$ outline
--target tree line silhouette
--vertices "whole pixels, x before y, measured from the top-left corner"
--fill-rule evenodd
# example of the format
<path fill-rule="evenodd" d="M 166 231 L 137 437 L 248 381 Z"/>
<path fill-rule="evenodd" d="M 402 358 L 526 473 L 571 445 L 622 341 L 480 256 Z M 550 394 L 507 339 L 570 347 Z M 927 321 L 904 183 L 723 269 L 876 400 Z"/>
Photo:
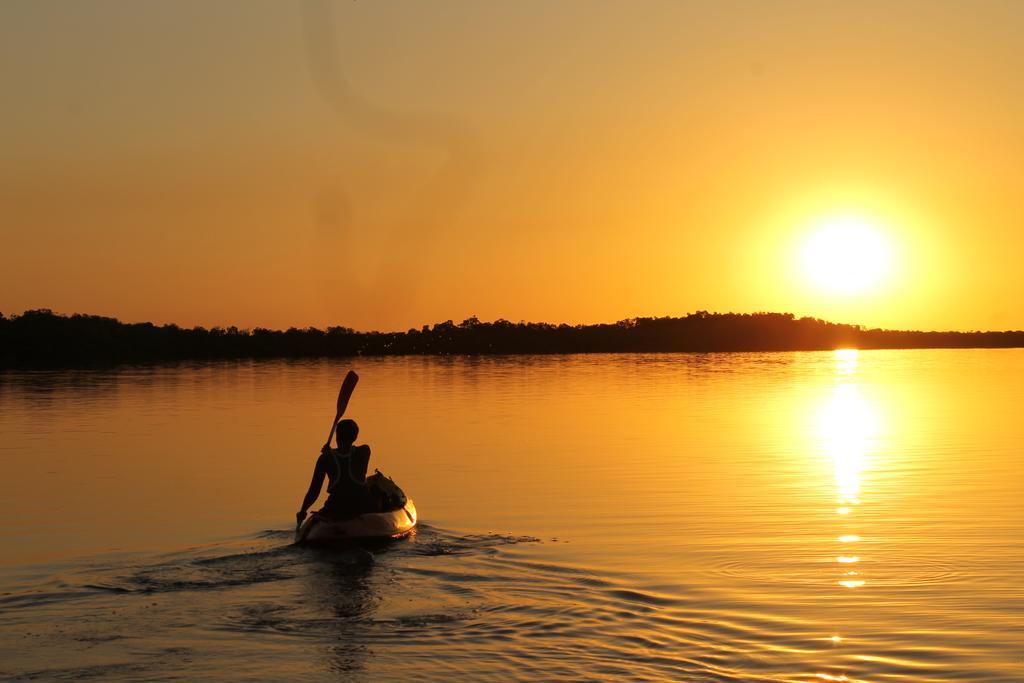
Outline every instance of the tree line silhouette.
<path fill-rule="evenodd" d="M 330 357 L 420 354 L 548 354 L 625 352 L 688 352 L 823 350 L 845 347 L 866 349 L 913 348 L 1024 347 L 1024 331 L 980 332 L 932 332 L 871 329 L 782 313 L 711 313 L 701 310 L 682 317 L 632 318 L 609 324 L 577 325 L 497 321 L 484 323 L 474 316 L 456 324 L 452 320 L 403 332 L 361 332 L 345 327 L 289 329 L 183 328 L 173 324 L 123 323 L 111 317 L 77 314 L 66 316 L 42 308 L 7 317 L 0 313 L 0 367 L 43 366 L 201 359 Z"/>

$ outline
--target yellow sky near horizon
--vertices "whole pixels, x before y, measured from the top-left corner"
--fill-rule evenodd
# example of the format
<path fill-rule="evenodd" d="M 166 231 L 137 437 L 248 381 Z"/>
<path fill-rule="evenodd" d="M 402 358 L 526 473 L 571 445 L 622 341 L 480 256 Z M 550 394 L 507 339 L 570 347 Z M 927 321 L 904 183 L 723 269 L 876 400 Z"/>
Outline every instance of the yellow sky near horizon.
<path fill-rule="evenodd" d="M 4 93 L 0 164 L 0 311 L 9 314 L 40 307 L 186 325 L 333 326 L 391 330 L 462 318 L 594 322 L 695 311 L 782 311 L 871 326 L 925 329 L 1024 328 L 1024 291 L 1017 261 L 1024 250 L 1024 200 L 1018 166 L 1024 150 L 1024 54 L 1017 45 L 1024 7 L 1014 2 L 636 2 L 394 3 L 152 2 L 18 2 L 0 4 L 0 85 Z M 827 290 L 801 273 L 799 255 L 816 225 L 851 214 L 873 227 L 891 250 L 890 272 L 874 287 L 850 295 Z"/>

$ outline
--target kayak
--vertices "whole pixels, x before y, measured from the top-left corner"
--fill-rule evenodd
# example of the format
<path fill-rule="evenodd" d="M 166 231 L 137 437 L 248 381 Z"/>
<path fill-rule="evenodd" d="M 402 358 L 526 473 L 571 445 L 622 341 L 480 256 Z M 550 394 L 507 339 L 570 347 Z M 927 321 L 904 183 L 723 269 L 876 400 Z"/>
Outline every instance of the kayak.
<path fill-rule="evenodd" d="M 322 543 L 393 539 L 400 538 L 410 533 L 417 524 L 417 512 L 412 499 L 406 499 L 403 506 L 394 510 L 361 514 L 345 520 L 334 520 L 314 511 L 296 532 L 295 543 Z"/>

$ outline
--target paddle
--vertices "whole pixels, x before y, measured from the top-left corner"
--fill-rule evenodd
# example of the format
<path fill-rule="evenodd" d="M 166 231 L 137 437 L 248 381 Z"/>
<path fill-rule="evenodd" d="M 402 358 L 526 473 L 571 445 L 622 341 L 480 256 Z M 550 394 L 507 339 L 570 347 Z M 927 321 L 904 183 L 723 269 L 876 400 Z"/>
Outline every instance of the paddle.
<path fill-rule="evenodd" d="M 359 379 L 358 375 L 353 371 L 350 370 L 345 377 L 340 388 L 337 400 L 337 408 L 327 440 L 325 447 L 329 447 L 337 425 L 343 414 Z"/>

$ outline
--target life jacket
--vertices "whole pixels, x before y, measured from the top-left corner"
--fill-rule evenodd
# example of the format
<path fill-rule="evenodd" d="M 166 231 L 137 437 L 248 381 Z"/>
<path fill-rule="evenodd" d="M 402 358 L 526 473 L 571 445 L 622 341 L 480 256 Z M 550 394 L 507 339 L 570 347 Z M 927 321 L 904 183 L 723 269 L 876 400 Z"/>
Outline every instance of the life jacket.
<path fill-rule="evenodd" d="M 335 475 L 329 482 L 327 489 L 328 493 L 333 493 L 344 480 L 344 486 L 349 488 L 353 486 L 365 488 L 367 482 L 356 479 L 351 470 L 352 457 L 355 447 L 354 445 L 347 448 L 344 452 L 339 449 L 328 449 L 334 467 Z"/>

